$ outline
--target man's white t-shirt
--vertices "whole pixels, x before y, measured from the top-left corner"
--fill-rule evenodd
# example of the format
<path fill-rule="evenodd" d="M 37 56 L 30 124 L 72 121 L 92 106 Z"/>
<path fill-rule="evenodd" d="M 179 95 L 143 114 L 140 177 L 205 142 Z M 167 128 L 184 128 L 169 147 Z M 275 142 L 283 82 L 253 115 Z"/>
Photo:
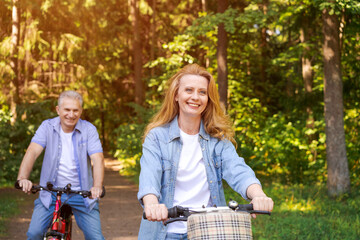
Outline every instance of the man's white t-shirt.
<path fill-rule="evenodd" d="M 180 130 L 180 136 L 183 143 L 178 168 L 175 186 L 174 201 L 173 206 L 179 205 L 184 207 L 197 208 L 204 206 L 208 206 L 210 199 L 210 195 L 209 184 L 208 186 L 206 171 L 201 148 L 199 141 L 199 134 L 193 135 L 189 135 Z M 182 221 L 180 222 L 176 222 L 168 224 L 168 232 L 177 233 L 187 233 L 187 223 Z"/>
<path fill-rule="evenodd" d="M 65 133 L 60 126 L 60 135 L 62 146 L 62 152 L 60 160 L 58 169 L 56 185 L 59 187 L 65 187 L 69 182 L 71 185 L 71 189 L 76 190 L 80 190 L 80 183 L 77 168 L 74 157 L 74 149 L 72 139 L 73 132 L 69 133 Z"/>

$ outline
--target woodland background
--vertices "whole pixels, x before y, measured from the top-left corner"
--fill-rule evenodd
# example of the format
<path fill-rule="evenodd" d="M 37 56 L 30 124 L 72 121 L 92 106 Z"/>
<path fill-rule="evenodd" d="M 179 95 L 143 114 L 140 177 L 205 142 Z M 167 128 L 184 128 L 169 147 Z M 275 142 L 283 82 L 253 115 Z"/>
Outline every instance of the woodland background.
<path fill-rule="evenodd" d="M 333 204 L 334 209 L 323 211 L 325 219 L 329 219 L 326 211 L 340 219 L 343 213 L 337 207 L 349 206 L 354 218 L 350 225 L 360 223 L 359 215 L 360 187 L 360 105 L 360 2 L 353 0 L 187 0 L 0 0 L 0 168 L 0 186 L 13 185 L 20 163 L 31 138 L 42 120 L 55 116 L 56 99 L 61 91 L 71 89 L 81 92 L 85 98 L 83 117 L 97 126 L 105 150 L 123 163 L 121 174 L 136 177 L 140 170 L 141 142 L 144 127 L 162 103 L 166 80 L 187 63 L 197 63 L 208 69 L 214 76 L 218 84 L 221 100 L 234 123 L 239 153 L 253 169 L 275 199 L 284 203 L 279 211 L 291 215 L 293 211 L 317 211 L 311 208 L 320 196 L 330 195 L 328 200 L 321 199 L 322 205 Z M 41 163 L 38 159 L 31 176 L 34 181 L 38 180 Z M 356 239 L 360 234 L 359 229 L 349 227 L 352 234 L 347 239 Z M 312 214 L 307 220 L 308 227 L 317 227 L 309 219 L 314 219 Z M 322 230 L 328 240 L 332 238 L 326 230 Z M 335 220 L 325 228 L 334 229 Z M 270 223 L 270 229 L 261 225 L 268 231 L 276 232 Z M 341 233 L 345 237 L 348 229 Z M 317 228 L 314 234 L 321 234 Z M 289 222 L 294 219 L 283 218 Z"/>

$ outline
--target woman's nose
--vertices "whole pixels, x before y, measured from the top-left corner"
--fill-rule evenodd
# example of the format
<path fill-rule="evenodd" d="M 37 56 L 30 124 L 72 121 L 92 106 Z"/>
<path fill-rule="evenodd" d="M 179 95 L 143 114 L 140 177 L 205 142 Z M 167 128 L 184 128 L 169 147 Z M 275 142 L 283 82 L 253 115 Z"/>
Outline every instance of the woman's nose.
<path fill-rule="evenodd" d="M 194 99 L 198 99 L 199 97 L 198 93 L 196 92 L 195 91 L 192 95 L 193 100 Z"/>

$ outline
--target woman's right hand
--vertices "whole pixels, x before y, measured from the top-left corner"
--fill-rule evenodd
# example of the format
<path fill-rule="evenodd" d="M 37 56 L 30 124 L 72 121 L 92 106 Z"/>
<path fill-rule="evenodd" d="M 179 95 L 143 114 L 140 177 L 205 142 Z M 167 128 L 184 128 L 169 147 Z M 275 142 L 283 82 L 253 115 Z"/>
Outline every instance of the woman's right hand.
<path fill-rule="evenodd" d="M 156 203 L 158 204 L 153 204 L 145 205 L 144 210 L 146 215 L 146 219 L 150 221 L 164 221 L 168 219 L 168 211 L 165 205 L 166 204 L 162 204 Z"/>
<path fill-rule="evenodd" d="M 159 204 L 158 200 L 156 196 L 152 194 L 149 194 L 143 197 L 144 209 L 144 210 L 146 217 L 147 220 L 152 221 L 164 221 L 168 219 L 168 212 L 167 208 L 165 204 Z"/>

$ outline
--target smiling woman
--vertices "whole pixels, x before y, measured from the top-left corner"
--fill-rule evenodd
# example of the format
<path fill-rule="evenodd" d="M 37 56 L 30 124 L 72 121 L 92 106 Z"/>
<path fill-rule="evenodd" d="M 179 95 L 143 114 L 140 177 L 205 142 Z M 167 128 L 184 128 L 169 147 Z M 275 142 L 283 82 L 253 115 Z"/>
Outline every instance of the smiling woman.
<path fill-rule="evenodd" d="M 147 220 L 143 219 L 140 228 L 139 239 L 187 239 L 187 226 L 185 222 L 172 222 L 165 227 L 161 222 L 168 218 L 168 209 L 176 205 L 192 208 L 198 208 L 204 206 L 226 206 L 222 183 L 222 179 L 226 180 L 230 186 L 244 198 L 252 200 L 254 210 L 272 211 L 273 201 L 265 195 L 258 180 L 251 168 L 247 166 L 243 158 L 239 157 L 232 142 L 234 133 L 229 118 L 221 108 L 215 82 L 211 74 L 203 68 L 196 64 L 192 64 L 184 67 L 168 81 L 169 86 L 160 110 L 154 117 L 152 121 L 147 127 L 144 134 L 143 153 L 140 161 L 141 167 L 138 198 L 143 207 Z"/>
<path fill-rule="evenodd" d="M 180 129 L 182 129 L 185 133 L 190 134 L 194 134 L 198 133 L 200 125 L 201 117 L 202 112 L 204 111 L 207 105 L 208 99 L 207 91 L 208 85 L 208 81 L 205 77 L 194 75 L 188 75 L 184 76 L 181 78 L 177 95 L 175 97 L 176 102 L 178 102 L 179 108 L 179 116 L 178 120 Z"/>

